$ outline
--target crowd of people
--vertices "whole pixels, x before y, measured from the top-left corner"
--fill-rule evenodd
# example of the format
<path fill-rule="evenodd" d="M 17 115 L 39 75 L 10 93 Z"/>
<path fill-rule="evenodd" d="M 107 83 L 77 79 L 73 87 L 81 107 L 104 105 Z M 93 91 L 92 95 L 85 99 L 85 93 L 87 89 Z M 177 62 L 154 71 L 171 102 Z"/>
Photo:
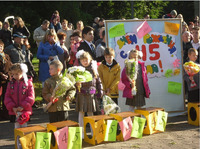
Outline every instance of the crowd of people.
<path fill-rule="evenodd" d="M 107 95 L 118 105 L 118 84 L 120 80 L 120 73 L 122 69 L 121 79 L 125 86 L 122 96 L 126 98 L 126 104 L 132 112 L 135 107 L 141 107 L 145 105 L 145 97 L 148 98 L 150 94 L 146 69 L 144 62 L 140 61 L 141 55 L 136 49 L 130 49 L 129 55 L 128 59 L 133 59 L 138 62 L 138 76 L 136 81 L 132 82 L 128 79 L 124 68 L 121 68 L 119 64 L 115 59 L 115 50 L 106 46 L 105 35 L 104 18 L 95 17 L 94 22 L 91 26 L 85 26 L 81 20 L 76 23 L 76 30 L 71 22 L 70 24 L 66 19 L 60 20 L 59 12 L 56 10 L 53 14 L 50 20 L 44 20 L 40 26 L 34 30 L 33 38 L 36 43 L 38 48 L 37 53 L 37 57 L 39 60 L 39 79 L 42 83 L 42 96 L 47 103 L 53 101 L 52 92 L 65 69 L 74 66 L 82 66 L 92 74 L 93 80 L 88 83 L 82 83 L 82 87 L 80 92 L 76 91 L 77 86 L 72 84 L 65 96 L 61 98 L 48 109 L 50 123 L 68 119 L 69 101 L 75 98 L 76 104 L 76 111 L 79 112 L 79 124 L 83 127 L 83 118 L 86 112 L 90 116 L 99 110 L 98 104 L 103 95 Z M 1 111 L 0 120 L 9 119 L 15 123 L 15 128 L 23 127 L 27 126 L 27 121 L 21 125 L 15 120 L 19 117 L 18 112 L 31 114 L 35 96 L 32 81 L 36 75 L 31 61 L 33 57 L 31 52 L 29 43 L 30 33 L 21 17 L 14 17 L 14 25 L 11 32 L 9 22 L 4 22 L 0 31 L 0 79 Z M 182 25 L 183 57 L 183 61 L 193 61 L 199 64 L 200 40 L 199 17 L 195 17 L 194 21 L 187 24 L 184 20 L 182 14 L 177 14 L 176 10 L 172 10 L 169 14 L 163 15 L 163 18 L 181 18 Z M 185 72 L 184 78 L 188 87 L 188 101 L 199 101 L 199 73 L 191 78 Z M 193 78 L 197 83 L 197 87 L 191 89 L 189 83 Z M 137 90 L 137 94 L 132 97 L 131 88 L 136 84 Z M 90 87 L 94 87 L 98 94 L 89 92 Z M 150 14 L 145 14 L 144 19 L 150 19 Z"/>

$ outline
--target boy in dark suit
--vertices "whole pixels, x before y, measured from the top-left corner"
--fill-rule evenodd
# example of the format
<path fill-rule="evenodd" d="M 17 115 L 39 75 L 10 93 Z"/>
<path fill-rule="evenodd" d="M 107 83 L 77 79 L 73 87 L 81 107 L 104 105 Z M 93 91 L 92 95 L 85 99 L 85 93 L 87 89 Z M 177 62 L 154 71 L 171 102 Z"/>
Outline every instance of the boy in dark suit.
<path fill-rule="evenodd" d="M 78 51 L 83 49 L 85 51 L 89 53 L 93 59 L 94 60 L 96 60 L 96 57 L 95 46 L 92 42 L 94 38 L 94 29 L 92 27 L 88 26 L 86 26 L 82 31 L 82 36 L 84 40 L 85 41 L 81 43 L 78 49 Z"/>

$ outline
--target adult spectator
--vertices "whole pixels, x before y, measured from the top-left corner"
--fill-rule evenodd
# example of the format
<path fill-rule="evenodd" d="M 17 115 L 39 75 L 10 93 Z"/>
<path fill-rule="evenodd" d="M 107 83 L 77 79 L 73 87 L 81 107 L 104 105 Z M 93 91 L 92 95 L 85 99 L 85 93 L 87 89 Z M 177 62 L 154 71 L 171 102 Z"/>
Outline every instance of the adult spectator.
<path fill-rule="evenodd" d="M 95 17 L 94 21 L 92 25 L 93 29 L 99 22 L 100 18 L 99 17 Z"/>
<path fill-rule="evenodd" d="M 67 68 L 67 64 L 68 64 L 70 58 L 68 49 L 67 48 L 65 45 L 66 35 L 64 32 L 61 32 L 57 34 L 60 44 L 60 45 L 64 52 L 63 54 L 58 55 L 59 59 L 63 65 L 63 69 L 62 71 L 64 74 L 65 69 Z"/>
<path fill-rule="evenodd" d="M 66 35 L 65 39 L 66 38 L 65 42 L 65 46 L 66 46 L 68 50 L 70 46 L 70 37 L 73 33 L 73 30 L 69 30 L 68 27 L 68 22 L 65 18 L 62 22 L 62 29 L 59 29 L 57 33 L 58 33 L 62 32 L 66 34 Z"/>
<path fill-rule="evenodd" d="M 94 42 L 95 42 L 100 38 L 99 33 L 100 28 L 105 26 L 104 25 L 105 20 L 102 18 L 100 18 L 99 22 L 94 28 Z"/>
<path fill-rule="evenodd" d="M 184 20 L 183 15 L 182 14 L 178 14 L 177 17 L 178 18 L 182 19 L 181 20 L 182 23 Z"/>
<path fill-rule="evenodd" d="M 77 22 L 76 25 L 76 30 L 74 30 L 74 32 L 78 32 L 76 31 L 82 32 L 82 31 L 84 27 L 83 20 L 82 22 L 81 20 Z"/>
<path fill-rule="evenodd" d="M 106 47 L 105 38 L 105 30 L 103 30 L 102 33 L 101 37 L 102 35 L 102 41 L 97 45 L 96 50 L 96 58 L 98 62 L 101 62 L 106 59 L 104 57 L 104 52 Z"/>
<path fill-rule="evenodd" d="M 61 25 L 60 21 L 59 23 L 57 17 L 58 16 L 53 16 L 52 21 L 50 24 L 49 28 L 52 29 L 54 29 L 57 34 L 57 32 L 58 30 L 62 28 Z"/>
<path fill-rule="evenodd" d="M 105 27 L 101 27 L 103 28 L 100 28 L 99 34 L 100 38 L 95 42 L 95 47 L 97 47 L 97 45 L 101 43 L 103 39 L 102 33 L 105 29 Z"/>
<path fill-rule="evenodd" d="M 58 59 L 58 55 L 64 53 L 63 49 L 61 48 L 59 43 L 58 40 L 57 35 L 54 29 L 51 29 L 47 31 L 43 40 L 43 42 L 41 42 L 38 48 L 37 54 L 37 58 L 40 60 L 39 71 L 39 81 L 43 82 L 42 83 L 42 88 L 44 84 L 44 82 L 45 80 L 50 77 L 49 70 L 49 66 L 48 62 L 50 63 L 52 61 Z"/>
<path fill-rule="evenodd" d="M 23 51 L 22 47 L 24 43 L 24 38 L 26 38 L 26 36 L 25 36 L 20 32 L 15 32 L 17 33 L 13 34 L 14 43 L 5 48 L 5 51 L 4 52 L 9 55 L 10 58 L 12 63 L 14 64 L 15 63 L 25 63 L 25 56 L 26 56 Z"/>
<path fill-rule="evenodd" d="M 189 22 L 188 26 L 189 28 L 190 33 L 192 33 L 192 28 L 194 27 L 194 23 L 193 22 Z"/>
<path fill-rule="evenodd" d="M 200 38 L 199 40 L 200 36 L 200 28 L 197 26 L 196 26 L 192 28 L 193 40 L 191 41 L 193 48 L 195 48 L 198 52 L 198 56 L 197 61 L 199 64 L 200 58 Z"/>
<path fill-rule="evenodd" d="M 74 25 L 72 23 L 68 23 L 68 30 L 74 30 Z"/>
<path fill-rule="evenodd" d="M 193 48 L 191 43 L 190 40 L 191 40 L 190 36 L 190 32 L 189 31 L 185 31 L 182 35 L 183 47 L 183 62 L 184 64 L 187 60 L 188 54 L 188 50 L 191 48 Z"/>
<path fill-rule="evenodd" d="M 172 10 L 169 14 L 164 15 L 164 18 L 176 18 L 177 14 L 177 11 L 176 10 Z"/>
<path fill-rule="evenodd" d="M 5 48 L 11 44 L 12 44 L 11 36 L 12 38 L 10 27 L 9 22 L 5 22 L 4 21 L 2 30 L 0 30 L 0 39 L 3 41 L 4 45 Z"/>
<path fill-rule="evenodd" d="M 147 12 L 144 16 L 144 19 L 150 19 L 150 16 Z"/>
<path fill-rule="evenodd" d="M 53 22 L 53 20 L 56 16 L 58 22 L 60 22 L 60 16 L 58 10 L 55 10 L 53 14 L 52 15 L 51 20 L 50 18 L 50 22 Z"/>
<path fill-rule="evenodd" d="M 189 31 L 189 28 L 186 22 L 184 20 L 182 23 L 182 33 L 186 32 L 184 31 Z"/>
<path fill-rule="evenodd" d="M 20 32 L 25 36 L 29 38 L 30 37 L 30 33 L 26 26 L 25 26 L 24 22 L 21 17 L 15 17 L 14 20 L 13 34 L 17 34 L 15 33 Z"/>
<path fill-rule="evenodd" d="M 39 46 L 39 44 L 43 39 L 46 33 L 46 32 L 49 28 L 50 22 L 48 20 L 44 20 L 42 23 L 42 25 L 34 30 L 33 37 L 33 38 L 36 42 L 38 48 Z"/>

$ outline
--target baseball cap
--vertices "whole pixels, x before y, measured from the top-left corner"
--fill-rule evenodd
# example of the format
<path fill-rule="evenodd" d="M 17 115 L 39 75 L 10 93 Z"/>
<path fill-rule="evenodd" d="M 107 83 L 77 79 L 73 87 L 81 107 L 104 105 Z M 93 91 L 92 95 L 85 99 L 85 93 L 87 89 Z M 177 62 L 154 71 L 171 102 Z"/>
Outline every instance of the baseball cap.
<path fill-rule="evenodd" d="M 21 32 L 17 32 L 13 34 L 13 37 L 26 38 L 26 36 L 24 36 Z"/>

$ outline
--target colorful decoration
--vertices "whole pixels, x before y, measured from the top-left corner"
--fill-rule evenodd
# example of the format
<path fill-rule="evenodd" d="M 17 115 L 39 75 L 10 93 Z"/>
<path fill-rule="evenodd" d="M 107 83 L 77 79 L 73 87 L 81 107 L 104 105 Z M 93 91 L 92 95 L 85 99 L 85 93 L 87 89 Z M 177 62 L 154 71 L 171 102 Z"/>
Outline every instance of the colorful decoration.
<path fill-rule="evenodd" d="M 180 64 L 180 59 L 175 59 L 173 63 L 174 68 L 179 67 L 181 63 Z"/>
<path fill-rule="evenodd" d="M 181 94 L 182 84 L 183 83 L 169 81 L 168 84 L 168 91 L 169 93 L 178 94 L 178 95 Z"/>
<path fill-rule="evenodd" d="M 107 124 L 105 136 L 104 141 L 116 141 L 117 126 L 118 123 L 117 120 L 107 120 Z"/>
<path fill-rule="evenodd" d="M 59 149 L 66 149 L 68 145 L 68 127 L 63 127 L 65 128 L 62 128 L 54 132 L 54 135 Z"/>
<path fill-rule="evenodd" d="M 166 127 L 167 122 L 167 118 L 168 114 L 167 112 L 158 110 L 157 121 L 156 120 L 156 125 L 155 129 L 160 131 L 164 132 Z"/>
<path fill-rule="evenodd" d="M 36 143 L 35 148 L 40 149 L 40 148 L 45 149 L 50 149 L 51 139 L 51 133 L 41 132 L 36 132 Z"/>
<path fill-rule="evenodd" d="M 174 72 L 175 77 L 176 76 L 180 74 L 180 69 L 175 69 Z"/>
<path fill-rule="evenodd" d="M 131 138 L 132 126 L 132 124 L 133 126 L 132 121 L 130 117 L 128 117 L 126 118 L 120 122 L 119 123 L 120 127 L 122 132 L 123 138 L 125 141 Z"/>
<path fill-rule="evenodd" d="M 169 22 L 165 22 L 164 27 L 165 33 L 171 34 L 174 35 L 178 35 L 180 24 L 173 23 Z"/>
<path fill-rule="evenodd" d="M 66 149 L 82 149 L 82 127 L 68 127 L 68 135 L 69 133 L 68 138 L 68 148 Z"/>
<path fill-rule="evenodd" d="M 134 117 L 132 130 L 131 135 L 131 137 L 140 138 L 142 138 L 144 127 L 146 120 L 145 118 L 138 117 Z"/>
<path fill-rule="evenodd" d="M 35 133 L 33 132 L 31 133 L 30 133 L 20 138 L 19 139 L 23 149 L 35 149 L 35 145 L 36 141 Z"/>
<path fill-rule="evenodd" d="M 119 24 L 109 29 L 109 34 L 110 38 L 112 38 L 120 36 L 125 35 L 125 32 L 124 23 L 120 23 L 122 24 Z"/>
<path fill-rule="evenodd" d="M 172 69 L 167 69 L 165 72 L 165 77 L 170 78 L 168 77 L 172 77 L 173 71 Z"/>
<path fill-rule="evenodd" d="M 147 21 L 144 21 L 137 29 L 137 34 L 139 38 L 141 38 L 152 30 L 152 29 L 149 25 Z"/>

